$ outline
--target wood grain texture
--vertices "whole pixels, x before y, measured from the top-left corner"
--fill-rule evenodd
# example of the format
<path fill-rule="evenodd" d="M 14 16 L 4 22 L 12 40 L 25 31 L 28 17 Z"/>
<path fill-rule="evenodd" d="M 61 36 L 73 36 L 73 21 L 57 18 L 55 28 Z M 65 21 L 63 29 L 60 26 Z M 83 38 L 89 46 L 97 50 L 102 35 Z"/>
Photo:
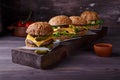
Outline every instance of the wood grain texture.
<path fill-rule="evenodd" d="M 49 54 L 42 55 L 38 55 L 34 53 L 34 51 L 27 50 L 21 49 L 13 49 L 12 52 L 12 61 L 15 63 L 24 65 L 29 66 L 36 68 L 41 68 L 43 69 L 48 68 L 53 65 L 57 65 L 54 63 L 58 63 L 58 61 L 60 61 L 65 57 L 68 55 L 72 54 L 76 54 L 74 53 L 72 53 L 80 48 L 80 47 L 83 48 L 82 45 L 88 46 L 88 44 L 89 46 L 91 42 L 96 40 L 97 39 L 98 39 L 106 35 L 107 31 L 107 27 L 103 27 L 101 30 L 94 32 L 97 34 L 91 35 L 86 35 L 85 37 L 83 36 L 84 37 L 75 38 L 68 40 L 67 40 L 60 42 L 58 46 L 53 49 L 49 52 L 47 53 Z"/>
<path fill-rule="evenodd" d="M 49 54 L 41 55 L 35 54 L 35 52 L 30 50 L 20 49 L 12 49 L 12 62 L 19 64 L 20 64 L 24 65 L 29 66 L 40 69 L 40 68 L 45 69 L 45 68 L 49 68 L 53 65 L 65 58 L 68 54 L 68 47 L 66 46 L 60 45 L 56 47 L 51 51 L 47 53 Z"/>
<path fill-rule="evenodd" d="M 93 51 L 89 51 L 78 49 L 79 50 L 74 52 L 75 54 L 68 57 L 65 60 L 60 63 L 55 67 L 51 69 L 45 70 L 32 68 L 30 67 L 12 63 L 11 53 L 11 49 L 19 47 L 24 46 L 24 38 L 10 36 L 2 37 L 0 39 L 0 80 L 120 80 L 120 41 L 120 35 L 119 37 L 120 32 L 120 30 L 119 26 L 118 28 L 109 28 L 108 35 L 96 41 L 95 43 L 104 42 L 108 42 L 113 44 L 113 49 L 112 56 L 110 57 L 97 57 Z"/>

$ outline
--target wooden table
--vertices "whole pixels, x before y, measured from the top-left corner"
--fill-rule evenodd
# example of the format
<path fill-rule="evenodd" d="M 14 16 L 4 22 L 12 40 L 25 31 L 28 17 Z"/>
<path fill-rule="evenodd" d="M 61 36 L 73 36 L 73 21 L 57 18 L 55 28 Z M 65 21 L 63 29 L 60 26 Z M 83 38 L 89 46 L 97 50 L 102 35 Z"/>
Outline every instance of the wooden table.
<path fill-rule="evenodd" d="M 12 49 L 17 47 L 24 46 L 24 38 L 9 36 L 1 37 L 0 40 L 0 80 L 120 80 L 120 34 L 120 29 L 119 27 L 115 28 L 109 28 L 108 33 L 108 35 L 101 39 L 95 42 L 95 43 L 102 42 L 108 42 L 113 44 L 113 54 L 112 56 L 107 58 L 103 57 L 97 57 L 93 51 L 85 50 L 79 50 L 75 52 L 77 54 L 70 56 L 63 61 L 52 69 L 45 70 L 32 68 L 30 67 L 12 63 L 11 50 Z"/>

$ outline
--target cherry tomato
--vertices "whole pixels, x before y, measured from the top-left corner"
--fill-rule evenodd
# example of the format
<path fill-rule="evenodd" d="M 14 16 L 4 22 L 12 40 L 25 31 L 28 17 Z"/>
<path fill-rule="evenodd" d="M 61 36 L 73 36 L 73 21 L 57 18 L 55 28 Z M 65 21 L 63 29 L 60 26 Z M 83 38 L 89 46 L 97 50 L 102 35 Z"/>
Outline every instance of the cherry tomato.
<path fill-rule="evenodd" d="M 27 27 L 34 22 L 30 21 L 27 21 L 24 25 L 26 27 Z"/>
<path fill-rule="evenodd" d="M 17 23 L 17 27 L 24 27 L 24 23 L 22 21 L 18 21 Z"/>

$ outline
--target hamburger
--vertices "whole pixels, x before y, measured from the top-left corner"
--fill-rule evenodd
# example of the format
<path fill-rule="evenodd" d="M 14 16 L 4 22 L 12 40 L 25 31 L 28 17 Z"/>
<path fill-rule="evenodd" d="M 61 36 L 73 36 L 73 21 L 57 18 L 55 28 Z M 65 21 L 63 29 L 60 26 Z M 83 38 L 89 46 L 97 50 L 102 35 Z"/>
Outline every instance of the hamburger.
<path fill-rule="evenodd" d="M 26 31 L 27 35 L 25 42 L 26 46 L 31 47 L 45 47 L 50 48 L 52 46 L 53 40 L 52 36 L 53 30 L 51 26 L 51 25 L 46 22 L 34 22 L 36 23 L 32 23 L 31 26 L 30 24 Z"/>
<path fill-rule="evenodd" d="M 53 17 L 49 20 L 49 24 L 53 26 L 52 27 L 54 30 L 55 31 L 61 28 L 68 28 L 69 27 L 69 23 L 70 25 L 72 21 L 70 20 L 68 16 L 63 15 L 59 15 L 54 17 Z"/>
<path fill-rule="evenodd" d="M 72 25 L 71 23 L 70 27 L 74 28 L 76 34 L 80 36 L 84 36 L 88 30 L 89 29 L 85 26 L 86 22 L 86 21 L 79 16 L 71 16 L 69 17 L 72 21 Z"/>
<path fill-rule="evenodd" d="M 69 25 L 70 25 L 72 21 L 71 20 L 68 16 L 63 15 L 60 15 L 53 17 L 49 20 L 49 24 L 53 26 L 52 27 L 54 31 L 53 36 L 55 40 L 57 39 L 64 40 L 69 39 L 75 36 L 76 35 L 74 29 L 69 27 Z"/>
<path fill-rule="evenodd" d="M 94 11 L 85 11 L 81 13 L 80 17 L 86 20 L 87 24 L 86 22 L 86 27 L 87 25 L 89 29 L 99 29 L 100 27 L 100 26 L 103 22 L 104 21 L 100 20 L 98 13 Z"/>

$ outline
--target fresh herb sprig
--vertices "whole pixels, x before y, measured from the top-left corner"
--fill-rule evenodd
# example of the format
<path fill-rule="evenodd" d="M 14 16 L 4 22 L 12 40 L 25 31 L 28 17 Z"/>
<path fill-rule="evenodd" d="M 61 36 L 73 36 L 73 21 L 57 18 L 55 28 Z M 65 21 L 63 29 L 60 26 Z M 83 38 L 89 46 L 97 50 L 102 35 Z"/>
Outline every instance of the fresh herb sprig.
<path fill-rule="evenodd" d="M 99 25 L 103 24 L 103 20 L 91 20 L 89 24 L 86 25 L 88 26 L 92 26 Z"/>

